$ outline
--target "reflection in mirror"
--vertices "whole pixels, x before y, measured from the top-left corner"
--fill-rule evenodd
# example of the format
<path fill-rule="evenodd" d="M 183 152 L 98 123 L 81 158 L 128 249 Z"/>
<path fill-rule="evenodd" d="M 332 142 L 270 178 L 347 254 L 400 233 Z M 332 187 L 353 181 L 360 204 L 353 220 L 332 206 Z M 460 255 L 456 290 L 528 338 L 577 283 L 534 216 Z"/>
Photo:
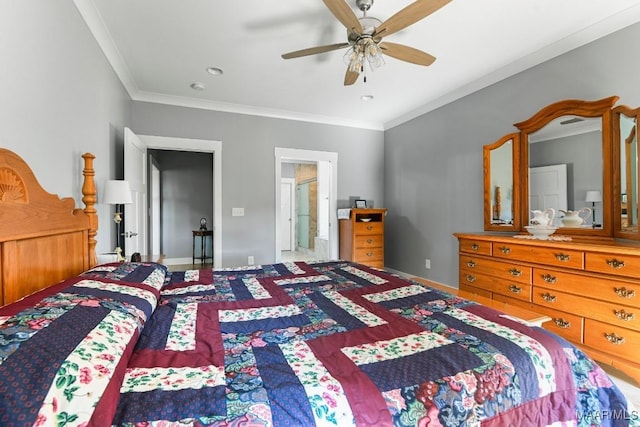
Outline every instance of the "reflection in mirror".
<path fill-rule="evenodd" d="M 483 146 L 484 178 L 484 230 L 517 231 L 521 224 L 514 214 L 520 210 L 520 201 L 519 178 L 515 171 L 515 165 L 519 164 L 520 142 L 518 133 L 512 133 L 491 144 Z"/>
<path fill-rule="evenodd" d="M 588 229 L 601 227 L 593 221 L 592 202 L 587 202 L 587 191 L 603 191 L 603 139 L 601 118 L 593 118 L 573 116 L 561 116 L 550 122 L 539 130 L 528 135 L 529 147 L 529 177 L 528 198 L 529 210 L 544 210 L 552 207 L 556 213 L 553 225 L 559 227 Z"/>
<path fill-rule="evenodd" d="M 620 203 L 621 221 L 620 230 L 624 232 L 638 233 L 638 149 L 636 129 L 636 117 L 630 117 L 620 113 L 619 120 L 619 132 L 620 168 L 621 172 L 620 177 Z"/>
<path fill-rule="evenodd" d="M 491 169 L 491 183 L 490 187 L 491 195 L 491 224 L 513 224 L 513 159 L 513 141 L 509 140 L 500 147 L 491 151 L 490 155 Z"/>

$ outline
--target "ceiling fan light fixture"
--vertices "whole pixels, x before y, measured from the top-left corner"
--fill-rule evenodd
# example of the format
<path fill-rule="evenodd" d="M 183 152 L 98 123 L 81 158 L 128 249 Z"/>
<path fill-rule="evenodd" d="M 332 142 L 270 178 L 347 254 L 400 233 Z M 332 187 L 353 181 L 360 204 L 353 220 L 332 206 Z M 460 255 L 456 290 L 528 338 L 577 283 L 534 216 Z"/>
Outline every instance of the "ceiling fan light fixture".
<path fill-rule="evenodd" d="M 363 71 L 363 67 L 366 60 L 373 71 L 386 63 L 385 62 L 382 54 L 382 50 L 372 38 L 368 37 L 364 37 L 359 39 L 348 49 L 343 58 L 348 67 L 349 71 L 359 73 Z"/>

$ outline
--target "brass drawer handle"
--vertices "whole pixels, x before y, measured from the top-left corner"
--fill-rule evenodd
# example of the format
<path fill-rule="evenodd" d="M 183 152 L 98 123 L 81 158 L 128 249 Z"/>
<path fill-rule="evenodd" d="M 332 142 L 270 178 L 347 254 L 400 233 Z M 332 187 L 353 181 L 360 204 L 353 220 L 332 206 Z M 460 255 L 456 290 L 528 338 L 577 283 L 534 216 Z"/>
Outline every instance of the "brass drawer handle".
<path fill-rule="evenodd" d="M 474 251 L 480 250 L 479 249 L 479 245 L 475 243 L 471 244 L 470 248 Z"/>
<path fill-rule="evenodd" d="M 467 263 L 467 266 L 471 268 L 473 268 L 477 265 L 476 264 L 473 260 L 469 260 Z"/>
<path fill-rule="evenodd" d="M 565 329 L 567 329 L 571 327 L 571 323 L 570 322 L 565 320 L 566 319 L 558 318 L 554 318 L 554 323 L 559 327 Z"/>
<path fill-rule="evenodd" d="M 618 260 L 614 258 L 615 259 L 609 260 L 607 260 L 607 264 L 611 267 L 615 269 L 620 269 L 624 267 L 626 262 Z"/>
<path fill-rule="evenodd" d="M 505 255 L 510 253 L 511 251 L 511 249 L 509 247 L 503 246 L 498 249 L 501 251 L 504 255 L 505 253 Z"/>
<path fill-rule="evenodd" d="M 628 290 L 624 287 L 620 288 L 614 288 L 615 293 L 619 296 L 623 298 L 632 298 L 636 296 L 636 294 L 635 290 Z"/>
<path fill-rule="evenodd" d="M 371 252 L 367 252 L 366 256 L 367 255 L 369 257 L 370 257 L 374 254 Z"/>
<path fill-rule="evenodd" d="M 556 302 L 557 298 L 557 297 L 553 295 L 548 293 L 544 293 L 543 295 L 542 293 L 542 299 L 547 302 L 551 303 Z"/>
<path fill-rule="evenodd" d="M 368 229 L 366 230 L 372 230 L 373 228 L 373 227 L 369 225 L 370 226 L 365 227 Z"/>
<path fill-rule="evenodd" d="M 476 277 L 472 275 L 468 274 L 467 276 L 466 274 L 466 280 L 471 283 L 475 282 L 476 281 Z"/>
<path fill-rule="evenodd" d="M 616 317 L 624 321 L 631 321 L 635 318 L 634 313 L 628 313 L 623 309 L 621 310 L 614 310 L 614 313 Z"/>
<path fill-rule="evenodd" d="M 547 283 L 552 283 L 550 284 L 556 283 L 557 279 L 556 277 L 549 274 L 544 274 L 542 277 L 543 281 Z"/>
<path fill-rule="evenodd" d="M 568 255 L 561 253 L 557 253 L 559 254 L 555 254 L 556 259 L 562 262 L 566 262 L 570 260 L 570 255 Z"/>
<path fill-rule="evenodd" d="M 522 275 L 522 271 L 519 270 L 515 268 L 513 268 L 509 270 L 509 272 L 512 276 L 516 277 L 520 277 Z"/>
<path fill-rule="evenodd" d="M 370 244 L 372 243 L 372 239 L 367 239 L 367 243 Z"/>
<path fill-rule="evenodd" d="M 509 291 L 513 293 L 517 293 L 518 294 L 522 292 L 522 288 L 521 288 L 513 284 L 509 286 Z"/>
<path fill-rule="evenodd" d="M 605 338 L 611 343 L 617 345 L 623 344 L 625 342 L 625 338 L 617 335 L 614 333 L 610 333 L 612 334 L 605 333 Z"/>

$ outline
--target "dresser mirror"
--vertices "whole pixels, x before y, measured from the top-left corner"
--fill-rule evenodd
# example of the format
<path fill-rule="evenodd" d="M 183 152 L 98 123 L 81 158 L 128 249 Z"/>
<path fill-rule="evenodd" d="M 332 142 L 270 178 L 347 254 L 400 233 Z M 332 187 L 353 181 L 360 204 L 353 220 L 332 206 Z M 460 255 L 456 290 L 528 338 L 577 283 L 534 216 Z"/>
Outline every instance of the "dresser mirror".
<path fill-rule="evenodd" d="M 512 133 L 491 144 L 484 146 L 483 150 L 484 172 L 484 197 L 485 201 L 484 224 L 485 230 L 515 231 L 520 230 L 519 215 L 515 215 L 519 211 L 520 189 L 518 174 L 514 173 L 518 168 L 517 160 L 519 156 L 519 133 Z"/>
<path fill-rule="evenodd" d="M 626 106 L 619 106 L 614 109 L 613 126 L 614 159 L 619 159 L 620 169 L 614 171 L 614 226 L 616 237 L 635 239 L 640 239 L 638 222 L 638 202 L 639 198 L 638 183 L 638 156 L 637 121 L 640 114 L 640 109 L 632 109 Z"/>
<path fill-rule="evenodd" d="M 554 209 L 555 215 L 552 225 L 558 227 L 583 228 L 600 228 L 602 223 L 602 214 L 599 210 L 601 206 L 592 206 L 587 196 L 589 191 L 601 194 L 603 186 L 603 151 L 602 122 L 601 118 L 590 118 L 571 116 L 562 116 L 554 120 L 538 131 L 528 134 L 529 184 L 529 210 L 544 210 L 548 208 Z"/>
<path fill-rule="evenodd" d="M 512 140 L 520 146 L 519 150 L 513 150 L 515 164 L 513 177 L 520 194 L 514 194 L 513 230 L 524 231 L 524 226 L 528 225 L 531 210 L 555 209 L 553 225 L 560 228 L 555 234 L 601 237 L 613 236 L 613 221 L 611 205 L 613 191 L 612 168 L 612 108 L 618 98 L 614 96 L 596 101 L 566 100 L 548 105 L 527 120 L 514 125 L 520 130 L 518 139 L 509 134 L 501 140 Z M 488 174 L 492 179 L 494 166 L 491 160 L 487 170 L 487 155 L 485 152 L 485 230 L 508 230 L 491 221 L 496 200 Z M 577 218 L 563 218 L 577 214 Z"/>

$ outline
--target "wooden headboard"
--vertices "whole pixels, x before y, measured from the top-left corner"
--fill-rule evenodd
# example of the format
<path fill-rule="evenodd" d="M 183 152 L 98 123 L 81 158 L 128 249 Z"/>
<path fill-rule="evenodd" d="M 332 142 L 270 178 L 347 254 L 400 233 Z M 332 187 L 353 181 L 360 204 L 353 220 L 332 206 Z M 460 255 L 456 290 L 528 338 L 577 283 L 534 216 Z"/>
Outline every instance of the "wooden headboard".
<path fill-rule="evenodd" d="M 84 163 L 82 188 L 84 209 L 76 209 L 73 198 L 62 198 L 44 191 L 29 166 L 16 154 L 0 147 L 0 305 L 6 305 L 34 292 L 76 275 L 95 265 L 95 251 L 98 220 L 95 205 L 97 199 L 93 165 L 94 155 L 88 153 L 83 155 Z"/>

